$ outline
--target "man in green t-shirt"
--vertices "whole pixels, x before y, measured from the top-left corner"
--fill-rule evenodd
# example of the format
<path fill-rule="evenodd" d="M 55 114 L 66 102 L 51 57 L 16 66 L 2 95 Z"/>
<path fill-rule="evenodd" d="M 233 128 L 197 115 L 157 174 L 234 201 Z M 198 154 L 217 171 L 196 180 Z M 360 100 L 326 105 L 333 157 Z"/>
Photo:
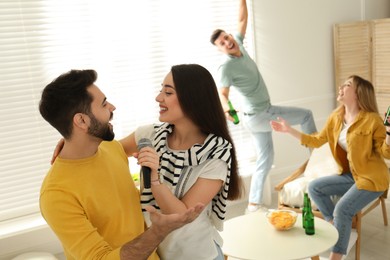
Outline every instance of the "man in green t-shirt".
<path fill-rule="evenodd" d="M 285 119 L 293 125 L 301 125 L 303 132 L 309 134 L 317 131 L 311 110 L 294 107 L 272 106 L 267 87 L 257 66 L 253 59 L 248 54 L 243 45 L 247 26 L 248 16 L 247 4 L 245 0 L 240 0 L 239 8 L 238 31 L 235 36 L 231 35 L 220 29 L 215 30 L 212 34 L 210 40 L 222 53 L 226 54 L 225 61 L 218 67 L 217 83 L 219 90 L 221 101 L 228 120 L 232 121 L 234 119 L 228 114 L 229 108 L 228 104 L 230 87 L 234 87 L 242 97 L 243 105 L 242 109 L 243 115 L 243 121 L 247 128 L 253 136 L 257 152 L 256 169 L 252 176 L 251 184 L 250 188 L 248 210 L 255 211 L 264 206 L 262 200 L 264 183 L 274 161 L 274 152 L 272 136 L 272 130 L 270 126 L 270 121 L 281 117 Z"/>

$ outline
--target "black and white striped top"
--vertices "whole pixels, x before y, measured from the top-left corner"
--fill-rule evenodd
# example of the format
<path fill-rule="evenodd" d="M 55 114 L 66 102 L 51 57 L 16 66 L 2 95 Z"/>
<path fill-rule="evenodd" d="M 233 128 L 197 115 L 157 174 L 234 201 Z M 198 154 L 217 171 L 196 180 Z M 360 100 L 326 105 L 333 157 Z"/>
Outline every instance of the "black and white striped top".
<path fill-rule="evenodd" d="M 175 151 L 170 150 L 167 145 L 167 135 L 172 132 L 172 125 L 164 123 L 159 125 L 154 125 L 154 135 L 152 135 L 152 143 L 160 157 L 160 166 L 159 171 L 161 180 L 170 190 L 174 191 L 176 197 L 180 199 L 185 195 L 184 190 L 193 167 L 197 166 L 211 159 L 219 159 L 225 161 L 228 169 L 226 179 L 223 188 L 213 199 L 211 209 L 212 212 L 211 217 L 213 223 L 217 229 L 222 230 L 222 223 L 225 218 L 227 197 L 230 179 L 231 165 L 231 151 L 232 145 L 226 140 L 213 134 L 209 134 L 203 145 L 199 144 L 195 144 L 189 150 Z M 159 208 L 150 189 L 143 189 L 141 196 L 141 202 L 143 209 L 147 205 L 151 205 L 158 209 Z M 137 139 L 143 138 L 145 136 L 137 136 Z"/>

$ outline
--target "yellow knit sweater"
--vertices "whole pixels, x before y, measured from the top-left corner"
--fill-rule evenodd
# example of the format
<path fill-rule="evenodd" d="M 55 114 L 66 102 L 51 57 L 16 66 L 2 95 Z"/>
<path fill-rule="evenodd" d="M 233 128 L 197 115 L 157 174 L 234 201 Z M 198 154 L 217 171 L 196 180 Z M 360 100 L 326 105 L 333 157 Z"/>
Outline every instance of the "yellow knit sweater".
<path fill-rule="evenodd" d="M 128 159 L 120 143 L 116 141 L 102 142 L 96 154 L 89 158 L 77 160 L 66 160 L 57 158 L 46 177 L 41 188 L 40 203 L 41 213 L 49 225 L 58 237 L 63 245 L 65 254 L 68 260 L 77 259 L 120 259 L 119 255 L 121 246 L 144 232 L 145 228 L 143 216 L 141 211 L 139 193 L 135 186 L 130 174 L 128 164 Z M 155 252 L 149 259 L 159 259 Z"/>

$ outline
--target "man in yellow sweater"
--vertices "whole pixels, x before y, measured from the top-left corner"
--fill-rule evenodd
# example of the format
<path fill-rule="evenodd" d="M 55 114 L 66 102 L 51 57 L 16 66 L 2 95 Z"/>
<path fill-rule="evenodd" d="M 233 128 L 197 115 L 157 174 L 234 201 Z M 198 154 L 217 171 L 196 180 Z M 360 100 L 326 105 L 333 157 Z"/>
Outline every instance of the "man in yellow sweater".
<path fill-rule="evenodd" d="M 113 126 L 108 122 L 112 119 L 115 106 L 108 102 L 105 96 L 94 83 L 97 78 L 97 73 L 93 70 L 72 70 L 58 77 L 44 88 L 39 106 L 42 117 L 58 130 L 64 139 L 64 145 L 45 178 L 41 188 L 40 199 L 40 207 L 42 215 L 61 241 L 67 259 L 159 259 L 155 251 L 159 243 L 172 231 L 194 220 L 203 209 L 203 205 L 198 205 L 183 214 L 162 215 L 152 208 L 147 209 L 151 216 L 152 226 L 146 230 L 140 204 L 139 193 L 135 186 L 130 174 L 128 164 L 128 158 L 121 143 L 114 140 Z"/>

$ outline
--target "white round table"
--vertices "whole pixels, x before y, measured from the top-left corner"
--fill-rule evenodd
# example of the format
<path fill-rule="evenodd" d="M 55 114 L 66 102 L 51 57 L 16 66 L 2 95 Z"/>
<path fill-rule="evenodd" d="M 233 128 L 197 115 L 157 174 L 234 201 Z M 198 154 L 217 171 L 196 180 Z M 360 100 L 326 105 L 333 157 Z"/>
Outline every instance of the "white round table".
<path fill-rule="evenodd" d="M 338 233 L 335 227 L 329 223 L 317 217 L 315 219 L 315 235 L 306 235 L 302 225 L 301 213 L 299 214 L 294 227 L 287 231 L 277 231 L 268 223 L 264 212 L 256 212 L 236 217 L 226 221 L 224 225 L 224 231 L 220 233 L 223 238 L 224 242 L 222 249 L 225 255 L 240 259 L 255 260 L 263 259 L 270 260 L 286 260 L 308 258 L 319 259 L 318 255 L 332 247 L 337 241 L 338 237 Z"/>

